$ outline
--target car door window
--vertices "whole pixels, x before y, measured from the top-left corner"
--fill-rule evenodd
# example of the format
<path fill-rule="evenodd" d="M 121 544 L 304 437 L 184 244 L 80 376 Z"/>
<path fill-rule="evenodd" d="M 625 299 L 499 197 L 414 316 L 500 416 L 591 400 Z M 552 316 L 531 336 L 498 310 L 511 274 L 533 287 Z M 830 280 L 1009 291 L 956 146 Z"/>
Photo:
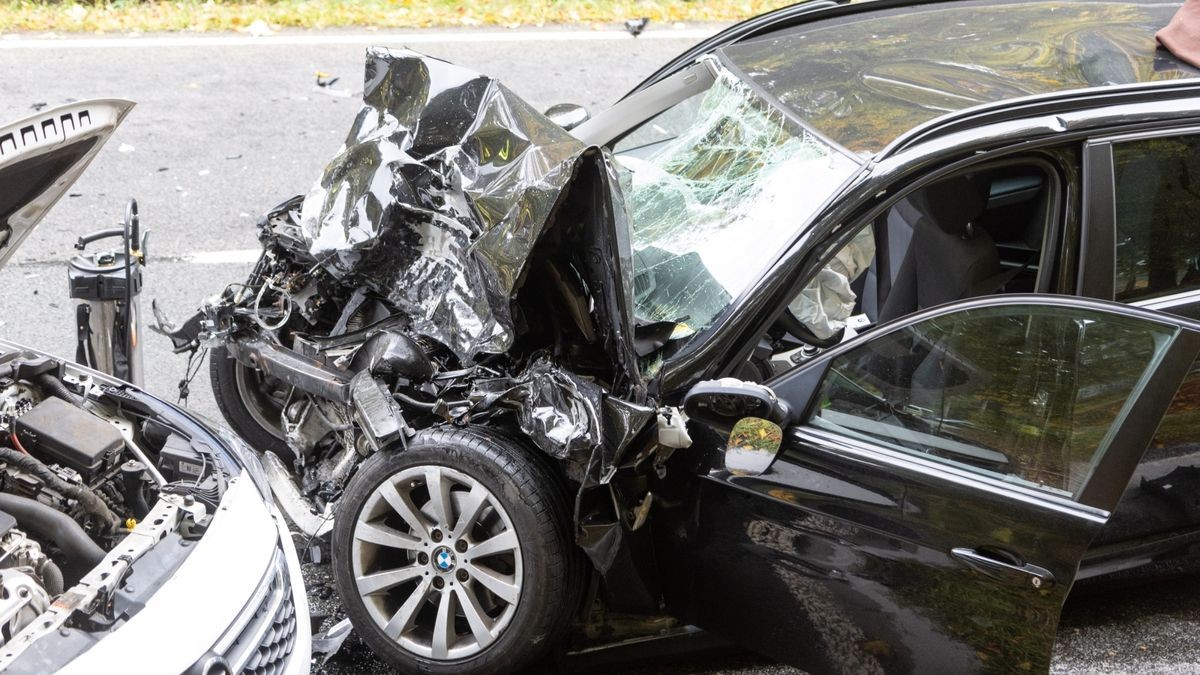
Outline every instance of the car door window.
<path fill-rule="evenodd" d="M 842 341 L 877 324 L 906 316 L 922 309 L 963 298 L 1003 293 L 1033 292 L 1049 286 L 1041 271 L 1061 223 L 1057 197 L 1062 191 L 1056 171 L 1046 161 L 1032 158 L 974 167 L 968 172 L 930 184 L 891 205 L 885 212 L 863 224 L 791 300 L 773 335 L 768 335 L 772 350 L 766 368 L 755 364 L 739 373 L 749 379 L 777 376 L 810 360 L 816 353 L 804 334 L 792 329 L 796 325 L 822 341 Z"/>
<path fill-rule="evenodd" d="M 933 317 L 876 337 L 832 359 L 809 420 L 812 426 L 1059 495 L 1077 497 L 1112 434 L 1177 330 L 1170 326 L 1082 309 L 1049 308 L 1032 305 L 976 308 Z"/>
<path fill-rule="evenodd" d="M 1200 289 L 1200 135 L 1184 135 L 1123 141 L 1113 145 L 1116 231 L 1116 299 L 1128 302 L 1164 296 Z M 1195 298 L 1188 305 L 1200 304 Z"/>

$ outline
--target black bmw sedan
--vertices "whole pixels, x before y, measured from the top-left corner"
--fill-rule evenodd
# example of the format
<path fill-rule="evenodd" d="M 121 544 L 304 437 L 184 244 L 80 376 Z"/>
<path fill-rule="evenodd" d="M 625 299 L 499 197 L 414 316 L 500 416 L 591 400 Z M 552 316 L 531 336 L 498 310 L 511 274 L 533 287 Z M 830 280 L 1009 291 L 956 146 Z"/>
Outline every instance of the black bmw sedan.
<path fill-rule="evenodd" d="M 1200 539 L 1200 74 L 1154 42 L 1179 4 L 1131 1 L 806 2 L 735 26 L 681 55 L 611 108 L 583 122 L 567 107 L 543 117 L 491 79 L 407 51 L 369 50 L 363 112 L 316 188 L 273 209 L 258 226 L 265 253 L 250 278 L 205 305 L 177 345 L 210 348 L 215 393 L 228 422 L 262 452 L 277 497 L 301 529 L 331 538 L 337 587 L 354 626 L 373 649 L 405 672 L 509 672 L 567 640 L 575 647 L 680 625 L 697 626 L 810 672 L 1044 672 L 1062 605 L 1075 582 L 1190 553 Z"/>

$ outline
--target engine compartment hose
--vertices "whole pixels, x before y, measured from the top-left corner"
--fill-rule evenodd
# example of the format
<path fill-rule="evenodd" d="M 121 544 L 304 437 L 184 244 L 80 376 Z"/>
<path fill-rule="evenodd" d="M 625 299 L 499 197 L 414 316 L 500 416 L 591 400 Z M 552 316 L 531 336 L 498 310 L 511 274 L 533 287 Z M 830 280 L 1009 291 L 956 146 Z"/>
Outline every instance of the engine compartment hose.
<path fill-rule="evenodd" d="M 39 571 L 44 586 L 46 590 L 52 597 L 61 594 L 65 589 L 64 577 L 60 568 L 52 561 L 46 560 L 42 565 Z"/>
<path fill-rule="evenodd" d="M 63 382 L 49 373 L 44 373 L 36 377 L 37 384 L 48 390 L 52 395 L 76 406 L 82 406 L 84 402 L 83 398 L 69 390 Z"/>
<path fill-rule="evenodd" d="M 88 537 L 80 525 L 69 516 L 47 505 L 32 499 L 7 493 L 0 493 L 0 510 L 8 513 L 16 519 L 21 528 L 29 531 L 39 538 L 51 539 L 73 561 L 77 560 L 92 568 L 103 560 L 105 553 L 101 547 Z"/>
<path fill-rule="evenodd" d="M 35 457 L 5 446 L 0 446 L 0 459 L 25 472 L 31 474 L 42 483 L 67 497 L 78 501 L 83 510 L 95 516 L 111 530 L 119 527 L 121 521 L 111 510 L 105 502 L 88 487 L 69 483 L 61 478 Z"/>
<path fill-rule="evenodd" d="M 396 400 L 408 406 L 423 410 L 432 411 L 436 406 L 436 402 L 427 402 L 418 400 L 400 392 L 394 392 L 392 397 Z"/>

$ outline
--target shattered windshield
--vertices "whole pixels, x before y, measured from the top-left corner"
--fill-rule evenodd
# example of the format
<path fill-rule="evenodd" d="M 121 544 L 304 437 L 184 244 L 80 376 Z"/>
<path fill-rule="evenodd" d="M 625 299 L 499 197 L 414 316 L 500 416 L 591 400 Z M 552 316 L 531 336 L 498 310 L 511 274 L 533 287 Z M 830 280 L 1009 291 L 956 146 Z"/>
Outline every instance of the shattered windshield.
<path fill-rule="evenodd" d="M 683 102 L 642 126 L 617 144 L 616 151 L 632 225 L 631 239 L 634 251 L 634 312 L 641 322 L 677 322 L 676 338 L 704 331 L 733 300 L 750 287 L 824 201 L 858 166 L 852 158 L 773 108 L 733 75 L 723 69 L 712 86 L 705 92 Z"/>

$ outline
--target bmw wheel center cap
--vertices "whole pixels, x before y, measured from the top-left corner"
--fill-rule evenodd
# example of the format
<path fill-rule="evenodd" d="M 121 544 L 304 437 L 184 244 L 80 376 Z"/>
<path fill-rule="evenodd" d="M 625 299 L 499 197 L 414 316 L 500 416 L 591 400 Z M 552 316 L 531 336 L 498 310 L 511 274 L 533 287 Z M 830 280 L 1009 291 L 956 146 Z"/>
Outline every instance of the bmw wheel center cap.
<path fill-rule="evenodd" d="M 433 556 L 433 565 L 438 572 L 448 572 L 454 569 L 456 562 L 455 556 L 449 547 L 443 546 L 436 549 Z"/>

